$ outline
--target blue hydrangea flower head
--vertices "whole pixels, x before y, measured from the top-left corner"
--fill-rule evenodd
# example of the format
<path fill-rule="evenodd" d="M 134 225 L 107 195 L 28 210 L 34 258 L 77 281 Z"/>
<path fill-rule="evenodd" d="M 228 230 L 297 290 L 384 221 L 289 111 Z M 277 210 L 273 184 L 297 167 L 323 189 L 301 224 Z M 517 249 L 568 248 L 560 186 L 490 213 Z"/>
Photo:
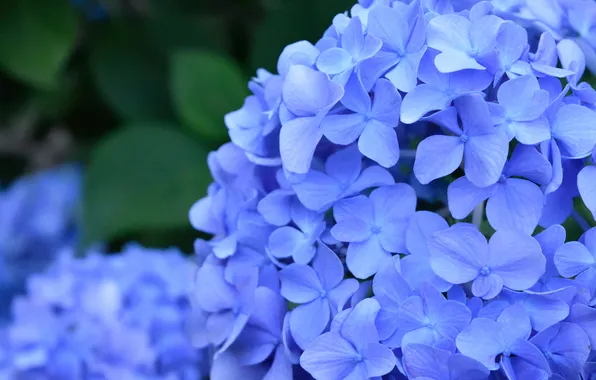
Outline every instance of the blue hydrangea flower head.
<path fill-rule="evenodd" d="M 73 246 L 77 240 L 77 216 L 81 191 L 82 169 L 76 165 L 66 165 L 57 168 L 25 176 L 16 180 L 0 193 L 0 273 L 0 297 L 2 306 L 0 313 L 3 317 L 9 312 L 8 307 L 14 294 L 23 291 L 26 277 L 31 274 L 41 271 L 55 259 L 61 249 Z"/>
<path fill-rule="evenodd" d="M 85 379 L 97 378 L 108 379 L 198 379 L 206 374 L 207 358 L 195 345 L 188 331 L 192 316 L 189 296 L 193 266 L 176 249 L 162 250 L 150 250 L 135 244 L 126 246 L 121 254 L 106 256 L 92 252 L 84 259 L 74 258 L 68 250 L 44 272 L 29 278 L 27 295 L 16 299 L 13 305 L 13 322 L 5 329 L 7 360 L 1 364 L 8 378 Z"/>
<path fill-rule="evenodd" d="M 319 41 L 290 43 L 280 54 L 276 74 L 259 70 L 249 86 L 252 92 L 241 109 L 225 117 L 231 141 L 208 158 L 214 182 L 189 213 L 194 228 L 214 236 L 209 241 L 197 240 L 196 247 L 202 265 L 195 279 L 197 334 L 212 353 L 211 379 L 288 380 L 313 378 L 317 380 L 587 379 L 596 373 L 596 293 L 594 229 L 588 210 L 596 216 L 596 92 L 585 79 L 596 66 L 593 2 L 585 0 L 361 0 L 347 12 L 336 15 Z"/>

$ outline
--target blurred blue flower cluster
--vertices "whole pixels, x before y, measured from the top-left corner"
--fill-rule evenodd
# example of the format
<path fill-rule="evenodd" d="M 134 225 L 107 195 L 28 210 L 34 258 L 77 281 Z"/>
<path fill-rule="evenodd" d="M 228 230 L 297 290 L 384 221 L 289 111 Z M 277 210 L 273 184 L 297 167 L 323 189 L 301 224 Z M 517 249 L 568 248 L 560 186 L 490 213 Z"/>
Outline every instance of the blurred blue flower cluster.
<path fill-rule="evenodd" d="M 349 12 L 339 14 L 316 45 L 303 41 L 287 46 L 279 57 L 276 75 L 260 69 L 248 86 L 252 92 L 241 109 L 225 116 L 231 142 L 210 154 L 208 162 L 215 181 L 188 213 L 193 227 L 214 237 L 196 242 L 196 251 L 203 263 L 196 276 L 195 293 L 202 345 L 214 350 L 210 379 L 315 379 L 319 380 L 410 379 L 426 380 L 485 379 L 589 379 L 596 374 L 596 234 L 573 208 L 574 198 L 581 196 L 588 209 L 596 213 L 596 167 L 588 161 L 596 144 L 596 90 L 581 80 L 587 67 L 595 68 L 596 3 L 588 0 L 401 1 L 361 0 Z M 572 215 L 586 228 L 581 240 L 567 242 L 564 221 Z"/>
<path fill-rule="evenodd" d="M 15 293 L 22 292 L 28 275 L 42 270 L 54 260 L 60 250 L 75 245 L 78 233 L 77 226 L 77 216 L 81 192 L 82 172 L 80 167 L 73 165 L 67 165 L 50 170 L 22 177 L 0 192 L 0 306 L 0 318 L 4 319 L 8 315 L 10 302 Z"/>
<path fill-rule="evenodd" d="M 92 252 L 84 259 L 74 257 L 71 250 L 66 249 L 47 271 L 30 277 L 28 281 L 28 294 L 17 298 L 13 304 L 13 320 L 2 332 L 0 350 L 0 379 L 31 379 L 76 380 L 80 379 L 135 380 L 143 379 L 194 380 L 202 378 L 208 365 L 208 358 L 202 351 L 195 349 L 192 336 L 192 327 L 195 322 L 188 295 L 193 272 L 197 269 L 175 249 L 163 250 L 146 249 L 136 244 L 128 244 L 119 255 L 108 255 Z"/>

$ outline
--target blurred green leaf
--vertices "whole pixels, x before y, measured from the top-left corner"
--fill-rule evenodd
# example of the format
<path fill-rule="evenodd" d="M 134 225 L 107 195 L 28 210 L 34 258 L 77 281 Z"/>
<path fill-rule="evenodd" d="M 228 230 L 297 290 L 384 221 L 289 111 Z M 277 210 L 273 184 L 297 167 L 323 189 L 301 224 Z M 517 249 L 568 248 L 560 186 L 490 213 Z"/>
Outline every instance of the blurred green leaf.
<path fill-rule="evenodd" d="M 86 177 L 84 205 L 85 239 L 87 243 L 116 237 L 142 230 L 179 228 L 188 226 L 188 211 L 191 205 L 206 193 L 206 189 L 211 180 L 206 162 L 207 152 L 190 137 L 176 130 L 175 126 L 155 122 L 129 125 L 100 142 L 92 153 Z"/>
<path fill-rule="evenodd" d="M 75 12 L 67 0 L 1 0 L 0 5 L 0 66 L 19 79 L 41 88 L 48 89 L 57 86 L 59 76 L 74 47 L 77 33 L 77 20 Z"/>
<path fill-rule="evenodd" d="M 94 30 L 90 60 L 90 68 L 96 85 L 105 102 L 111 107 L 123 118 L 129 120 L 148 120 L 153 119 L 168 120 L 172 115 L 167 83 L 167 59 L 154 50 L 148 43 L 144 24 L 130 20 L 120 23 L 113 22 L 101 26 Z"/>
<path fill-rule="evenodd" d="M 257 29 L 253 37 L 253 46 L 250 60 L 252 69 L 255 70 L 262 67 L 270 71 L 275 70 L 277 60 L 284 47 L 293 42 L 304 40 L 315 42 L 320 39 L 325 31 L 332 23 L 333 17 L 338 14 L 350 9 L 354 4 L 355 0 L 289 0 L 280 3 L 278 8 L 272 9 Z"/>
<path fill-rule="evenodd" d="M 178 52 L 172 56 L 171 71 L 171 88 L 174 104 L 183 123 L 195 131 L 202 137 L 213 141 L 222 142 L 227 139 L 227 130 L 224 124 L 224 115 L 242 106 L 247 90 L 246 82 L 240 70 L 234 62 L 223 56 L 205 51 L 195 51 L 188 50 Z"/>
<path fill-rule="evenodd" d="M 149 37 L 157 49 L 168 55 L 180 49 L 197 48 L 204 48 L 217 51 L 225 51 L 229 44 L 225 21 L 220 18 L 195 12 L 189 12 L 178 4 L 172 1 L 154 0 L 151 4 L 150 10 L 147 16 Z"/>

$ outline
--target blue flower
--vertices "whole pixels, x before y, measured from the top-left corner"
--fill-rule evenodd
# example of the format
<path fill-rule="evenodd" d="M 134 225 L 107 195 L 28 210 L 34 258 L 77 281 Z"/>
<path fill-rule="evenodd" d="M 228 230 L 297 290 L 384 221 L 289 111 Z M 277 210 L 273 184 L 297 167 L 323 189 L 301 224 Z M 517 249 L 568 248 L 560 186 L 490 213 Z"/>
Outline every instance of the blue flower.
<path fill-rule="evenodd" d="M 414 172 L 418 180 L 423 184 L 427 184 L 433 180 L 450 174 L 459 167 L 463 159 L 466 176 L 472 183 L 480 187 L 490 186 L 498 181 L 507 158 L 508 148 L 508 140 L 504 133 L 495 128 L 491 121 L 487 104 L 480 95 L 468 95 L 455 100 L 457 115 L 453 107 L 432 116 L 432 120 L 438 123 L 454 134 L 450 136 L 442 135 L 435 135 L 427 138 L 420 143 L 416 152 L 416 160 L 414 166 Z M 463 128 L 458 125 L 457 118 L 458 114 L 462 122 Z"/>
<path fill-rule="evenodd" d="M 401 342 L 398 346 L 404 347 L 416 343 L 430 345 L 434 345 L 446 340 L 454 340 L 461 331 L 468 327 L 471 319 L 471 312 L 465 305 L 456 301 L 446 300 L 442 294 L 429 283 L 425 283 L 421 287 L 417 295 L 409 297 L 401 304 L 401 311 L 398 315 L 398 326 L 397 335 L 392 338 L 401 338 Z"/>
<path fill-rule="evenodd" d="M 523 374 L 529 378 L 540 380 L 550 379 L 551 373 L 548 362 L 540 350 L 527 340 L 532 330 L 529 319 L 521 307 L 516 304 L 505 309 L 496 321 L 491 319 L 480 317 L 472 320 L 470 326 L 459 334 L 456 340 L 457 348 L 461 353 L 482 363 L 489 369 L 494 370 L 500 367 L 510 379 Z"/>
<path fill-rule="evenodd" d="M 405 234 L 409 218 L 414 214 L 416 204 L 415 193 L 410 186 L 403 184 L 398 184 L 391 186 L 381 187 L 373 191 L 369 197 L 359 196 L 343 200 L 337 203 L 333 210 L 333 213 L 337 223 L 331 228 L 331 233 L 334 238 L 340 241 L 349 243 L 346 260 L 347 266 L 350 271 L 355 277 L 363 279 L 375 274 L 380 268 L 384 260 L 393 253 L 405 252 Z"/>
<path fill-rule="evenodd" d="M 396 9 L 385 6 L 378 6 L 372 8 L 368 16 L 368 31 L 371 35 L 380 39 L 383 43 L 381 50 L 373 57 L 362 64 L 361 72 L 365 75 L 362 80 L 369 89 L 379 77 L 383 76 L 391 81 L 398 90 L 408 92 L 415 89 L 417 82 L 418 67 L 423 56 L 427 49 L 426 43 L 426 32 L 425 22 L 422 15 L 414 9 L 413 14 L 408 20 L 403 13 Z"/>
<path fill-rule="evenodd" d="M 393 85 L 387 80 L 379 80 L 375 86 L 372 100 L 357 76 L 353 76 L 346 85 L 346 93 L 340 102 L 353 113 L 328 115 L 322 122 L 323 132 L 328 139 L 334 143 L 347 146 L 357 140 L 360 153 L 387 168 L 394 166 L 399 158 L 399 146 L 396 133 L 394 129 L 399 124 L 399 111 L 401 104 L 401 96 Z"/>
<path fill-rule="evenodd" d="M 379 343 L 378 334 L 374 324 L 374 320 L 380 308 L 378 302 L 372 299 L 366 299 L 357 304 L 348 314 L 338 330 L 326 333 L 318 337 L 301 356 L 300 361 L 301 366 L 314 377 L 321 380 L 339 380 L 351 378 L 358 379 L 367 379 L 373 377 L 382 376 L 390 372 L 395 367 L 395 357 L 389 348 Z"/>
<path fill-rule="evenodd" d="M 423 344 L 412 344 L 403 348 L 404 367 L 408 375 L 415 379 L 452 380 L 482 380 L 487 378 L 489 374 L 488 369 L 479 362 L 462 354 L 455 354 L 449 351 Z"/>
<path fill-rule="evenodd" d="M 418 78 L 424 83 L 419 85 L 410 91 L 403 99 L 401 111 L 401 122 L 408 124 L 412 124 L 419 120 L 428 113 L 432 111 L 444 110 L 450 105 L 453 100 L 463 95 L 482 92 L 491 84 L 492 77 L 484 71 L 472 70 L 464 70 L 448 74 L 441 73 L 434 65 L 433 57 L 436 55 L 436 51 L 429 51 L 429 53 L 425 54 L 421 62 L 418 74 Z"/>
<path fill-rule="evenodd" d="M 358 282 L 354 279 L 343 279 L 344 275 L 343 265 L 335 253 L 324 244 L 320 244 L 311 267 L 306 265 L 292 264 L 280 271 L 279 275 L 281 282 L 281 293 L 288 301 L 301 305 L 293 309 L 289 322 L 290 330 L 294 339 L 299 346 L 305 348 L 325 330 L 331 318 L 341 311 L 348 300 L 358 289 Z"/>
<path fill-rule="evenodd" d="M 590 342 L 587 336 L 581 328 L 574 324 L 563 322 L 552 326 L 533 337 L 530 342 L 540 349 L 549 363 L 554 375 L 558 375 L 562 379 L 567 379 L 578 378 L 584 364 L 587 360 L 590 353 Z"/>
<path fill-rule="evenodd" d="M 486 209 L 487 218 L 493 228 L 497 230 L 504 229 L 512 229 L 531 234 L 540 221 L 545 201 L 543 192 L 533 181 L 544 186 L 550 181 L 551 171 L 551 164 L 533 147 L 519 144 L 515 149 L 510 159 L 506 164 L 499 180 L 496 184 L 486 187 L 478 187 L 473 184 L 465 177 L 459 178 L 450 184 L 448 190 L 448 198 L 449 208 L 453 216 L 457 219 L 465 219 L 479 203 L 483 202 L 488 198 Z M 530 181 L 515 177 L 523 177 L 533 180 Z"/>
<path fill-rule="evenodd" d="M 359 63 L 375 55 L 381 47 L 382 42 L 370 34 L 364 34 L 361 20 L 357 17 L 353 17 L 350 21 L 346 28 L 342 31 L 341 40 L 341 47 L 334 47 L 322 51 L 317 60 L 317 68 L 322 72 L 334 76 L 335 80 L 345 85 Z"/>
<path fill-rule="evenodd" d="M 272 232 L 269 237 L 268 248 L 272 256 L 279 258 L 287 258 L 292 257 L 295 262 L 301 264 L 307 264 L 311 261 L 315 254 L 315 244 L 327 226 L 323 218 L 325 215 L 311 211 L 300 205 L 295 205 L 292 209 L 292 219 L 296 227 L 290 226 L 281 227 Z"/>
<path fill-rule="evenodd" d="M 453 284 L 460 284 L 473 281 L 472 292 L 474 296 L 490 299 L 498 295 L 504 286 L 514 290 L 524 290 L 532 287 L 545 272 L 546 260 L 541 251 L 540 245 L 532 237 L 516 231 L 505 230 L 496 232 L 487 245 L 485 237 L 472 225 L 461 223 L 453 226 L 449 229 L 434 233 L 429 243 L 430 259 L 433 271 L 440 277 Z"/>
<path fill-rule="evenodd" d="M 596 296 L 596 229 L 590 229 L 584 236 L 584 241 L 585 245 L 579 242 L 568 242 L 561 246 L 556 252 L 554 258 L 554 262 L 559 273 L 564 277 L 568 278 L 575 277 L 576 281 L 583 284 L 588 287 L 592 298 Z"/>
<path fill-rule="evenodd" d="M 362 170 L 362 156 L 355 146 L 350 146 L 334 153 L 328 157 L 325 163 L 324 172 L 317 170 L 310 170 L 302 180 L 292 186 L 300 202 L 309 209 L 320 212 L 325 211 L 340 199 L 351 196 L 369 188 L 386 185 L 391 185 L 395 182 L 391 174 L 386 170 L 376 165 L 369 166 Z"/>
<path fill-rule="evenodd" d="M 499 104 L 489 103 L 489 107 L 492 115 L 494 124 L 505 131 L 510 139 L 514 138 L 523 144 L 533 145 L 541 142 L 550 139 L 550 126 L 548 120 L 544 114 L 548 106 L 549 99 L 549 95 L 547 91 L 540 89 L 538 81 L 533 75 L 526 75 L 503 83 L 499 88 L 497 97 Z"/>

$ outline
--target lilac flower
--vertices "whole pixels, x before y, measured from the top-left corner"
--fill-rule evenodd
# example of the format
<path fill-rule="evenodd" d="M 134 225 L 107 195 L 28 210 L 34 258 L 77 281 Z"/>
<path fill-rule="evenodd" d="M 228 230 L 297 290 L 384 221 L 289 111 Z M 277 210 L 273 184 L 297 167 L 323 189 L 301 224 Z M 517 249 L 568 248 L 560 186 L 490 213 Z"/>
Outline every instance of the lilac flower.
<path fill-rule="evenodd" d="M 294 184 L 293 188 L 298 198 L 303 205 L 312 210 L 321 212 L 325 211 L 340 199 L 357 194 L 365 189 L 377 186 L 394 184 L 394 179 L 388 171 L 376 165 L 370 166 L 362 170 L 362 156 L 354 145 L 336 152 L 328 157 L 325 164 L 325 172 L 311 169 L 300 182 Z"/>
<path fill-rule="evenodd" d="M 309 210 L 298 204 L 294 204 L 291 211 L 292 219 L 296 227 L 288 226 L 281 227 L 272 232 L 269 237 L 268 248 L 272 256 L 279 258 L 287 258 L 292 257 L 296 263 L 303 264 L 308 264 L 315 254 L 315 245 L 326 226 L 323 215 Z"/>
<path fill-rule="evenodd" d="M 401 104 L 401 97 L 395 87 L 387 80 L 379 80 L 374 89 L 374 100 L 371 101 L 370 96 L 363 86 L 358 76 L 353 76 L 345 86 L 346 93 L 342 99 L 342 104 L 354 113 L 329 115 L 323 120 L 322 125 L 323 132 L 328 139 L 334 143 L 342 145 L 349 145 L 358 139 L 358 147 L 361 153 L 386 168 L 394 166 L 399 158 L 399 146 L 396 133 L 394 129 L 399 124 L 399 111 Z"/>
<path fill-rule="evenodd" d="M 343 322 L 339 330 L 326 333 L 318 337 L 301 356 L 300 365 L 314 377 L 321 380 L 362 379 L 385 375 L 391 371 L 395 365 L 395 357 L 389 348 L 379 343 L 378 334 L 374 325 L 374 320 L 380 308 L 378 302 L 372 299 L 367 299 L 362 301 L 352 309 Z"/>
<path fill-rule="evenodd" d="M 404 367 L 407 373 L 411 378 L 418 379 L 449 380 L 482 380 L 487 378 L 489 374 L 488 369 L 479 362 L 469 357 L 427 345 L 419 344 L 412 344 L 403 348 Z"/>
<path fill-rule="evenodd" d="M 443 110 L 449 106 L 453 100 L 465 94 L 480 93 L 488 87 L 492 79 L 490 75 L 483 71 L 471 70 L 465 70 L 449 74 L 444 74 L 438 71 L 434 64 L 433 59 L 436 53 L 429 51 L 424 57 L 421 62 L 418 75 L 419 79 L 424 83 L 411 90 L 403 99 L 401 111 L 401 121 L 407 124 L 411 124 L 419 120 L 428 113 L 432 111 Z"/>
<path fill-rule="evenodd" d="M 503 20 L 495 16 L 486 16 L 472 21 L 460 15 L 451 14 L 435 17 L 428 23 L 428 46 L 441 52 L 434 60 L 437 69 L 443 73 L 451 73 L 467 69 L 482 70 L 487 68 L 477 61 L 490 52 L 495 47 L 498 33 Z"/>
<path fill-rule="evenodd" d="M 428 281 L 439 290 L 443 292 L 447 291 L 451 288 L 451 284 L 438 276 L 433 272 L 430 263 L 430 256 L 427 245 L 430 238 L 434 232 L 446 229 L 449 227 L 446 221 L 437 214 L 426 211 L 419 211 L 411 217 L 406 233 L 406 246 L 409 254 L 401 260 L 402 274 L 411 288 L 418 289 L 422 283 Z"/>
<path fill-rule="evenodd" d="M 462 121 L 463 129 L 459 127 L 454 109 L 449 109 L 438 115 L 434 115 L 434 121 L 444 121 L 443 126 L 449 129 L 455 136 L 436 135 L 428 137 L 420 143 L 416 152 L 416 160 L 414 166 L 414 172 L 418 180 L 423 184 L 427 184 L 433 180 L 450 174 L 459 167 L 463 158 L 466 176 L 474 185 L 481 187 L 490 186 L 498 181 L 506 161 L 508 150 L 508 144 L 506 135 L 495 128 L 490 120 L 488 107 L 480 95 L 469 95 L 456 99 L 456 105 L 457 111 Z"/>
<path fill-rule="evenodd" d="M 333 213 L 337 223 L 331 230 L 332 237 L 343 242 L 349 242 L 346 261 L 348 269 L 355 277 L 363 279 L 375 274 L 379 269 L 384 259 L 394 253 L 405 252 L 405 232 L 407 227 L 408 219 L 414 214 L 416 203 L 414 190 L 409 186 L 404 184 L 398 184 L 391 186 L 381 187 L 373 191 L 368 198 L 362 195 L 340 201 L 335 205 Z"/>
<path fill-rule="evenodd" d="M 550 162 L 533 147 L 519 144 L 515 149 L 510 159 L 506 164 L 499 180 L 496 184 L 483 188 L 475 186 L 465 177 L 459 178 L 450 184 L 448 190 L 448 198 L 449 208 L 453 216 L 457 219 L 462 219 L 469 215 L 476 206 L 488 198 L 486 210 L 488 220 L 494 229 L 512 229 L 530 234 L 532 233 L 540 220 L 544 204 L 544 195 L 540 188 L 531 181 L 544 185 L 550 181 L 551 169 Z M 513 176 L 529 178 L 533 181 L 517 178 Z"/>
<path fill-rule="evenodd" d="M 564 322 L 552 326 L 533 337 L 530 342 L 540 349 L 549 363 L 553 373 L 553 378 L 564 379 L 578 378 L 584 364 L 588 358 L 590 351 L 590 342 L 587 336 L 581 328 L 574 324 Z"/>
<path fill-rule="evenodd" d="M 472 292 L 474 296 L 490 299 L 498 295 L 504 286 L 514 290 L 523 290 L 532 287 L 544 273 L 546 261 L 536 240 L 520 232 L 504 230 L 495 233 L 487 245 L 485 237 L 472 225 L 460 223 L 446 230 L 435 232 L 429 242 L 430 259 L 433 271 L 440 277 L 453 284 L 460 284 L 473 281 Z"/>
<path fill-rule="evenodd" d="M 280 153 L 285 168 L 291 172 L 302 174 L 308 171 L 316 147 L 323 136 L 320 126 L 321 121 L 331 109 L 342 97 L 344 93 L 341 85 L 330 80 L 325 74 L 301 65 L 295 65 L 290 68 L 284 83 L 282 92 L 283 102 L 280 114 L 282 125 L 280 136 Z"/>
<path fill-rule="evenodd" d="M 397 337 L 402 338 L 400 346 L 405 347 L 411 344 L 417 343 L 429 345 L 434 345 L 446 339 L 454 340 L 458 333 L 468 327 L 471 319 L 471 311 L 464 305 L 456 301 L 446 300 L 440 292 L 428 283 L 424 283 L 419 290 L 419 295 L 409 297 L 401 305 L 402 310 L 398 315 L 398 326 Z"/>
<path fill-rule="evenodd" d="M 301 305 L 293 309 L 289 322 L 290 330 L 294 339 L 299 346 L 305 348 L 317 337 L 323 332 L 334 315 L 343 309 L 345 304 L 358 288 L 358 282 L 354 279 L 348 279 L 342 280 L 344 275 L 343 265 L 337 256 L 325 244 L 319 244 L 312 266 L 297 264 L 292 264 L 280 271 L 279 275 L 281 282 L 281 293 L 288 301 Z"/>
<path fill-rule="evenodd" d="M 317 60 L 317 68 L 322 72 L 334 76 L 334 80 L 342 84 L 346 83 L 359 63 L 373 56 L 378 52 L 382 45 L 380 40 L 369 34 L 364 34 L 361 20 L 357 17 L 353 17 L 349 22 L 347 26 L 342 32 L 341 39 L 341 47 L 335 47 L 322 51 Z"/>
<path fill-rule="evenodd" d="M 547 360 L 537 347 L 528 341 L 531 331 L 530 320 L 520 306 L 514 305 L 505 309 L 496 321 L 481 317 L 473 320 L 468 328 L 460 333 L 456 340 L 457 348 L 461 353 L 482 363 L 489 369 L 494 370 L 501 367 L 509 378 L 516 378 L 516 374 L 539 380 L 546 380 L 550 378 L 551 372 Z M 494 361 L 498 360 L 498 364 Z"/>
<path fill-rule="evenodd" d="M 596 293 L 596 229 L 590 229 L 584 236 L 584 244 L 577 242 L 570 242 L 566 243 L 557 250 L 554 257 L 554 261 L 557 269 L 562 276 L 568 278 L 575 277 L 575 280 L 589 287 L 591 296 L 594 297 Z"/>
<path fill-rule="evenodd" d="M 381 76 L 389 79 L 398 90 L 405 92 L 411 91 L 416 87 L 418 67 L 427 48 L 425 44 L 426 37 L 425 22 L 422 15 L 417 12 L 408 20 L 400 10 L 384 6 L 379 6 L 372 8 L 368 16 L 368 30 L 369 34 L 381 40 L 383 44 L 381 50 L 373 57 L 363 63 L 360 72 L 364 74 L 363 81 L 366 88 L 371 88 L 373 83 Z"/>
<path fill-rule="evenodd" d="M 541 89 L 537 80 L 533 75 L 526 75 L 506 82 L 499 87 L 497 98 L 499 104 L 489 103 L 489 107 L 492 115 L 494 124 L 505 131 L 510 139 L 515 138 L 523 144 L 533 145 L 549 139 L 550 137 L 550 126 L 547 118 L 543 115 L 548 106 L 549 96 L 548 92 Z"/>

